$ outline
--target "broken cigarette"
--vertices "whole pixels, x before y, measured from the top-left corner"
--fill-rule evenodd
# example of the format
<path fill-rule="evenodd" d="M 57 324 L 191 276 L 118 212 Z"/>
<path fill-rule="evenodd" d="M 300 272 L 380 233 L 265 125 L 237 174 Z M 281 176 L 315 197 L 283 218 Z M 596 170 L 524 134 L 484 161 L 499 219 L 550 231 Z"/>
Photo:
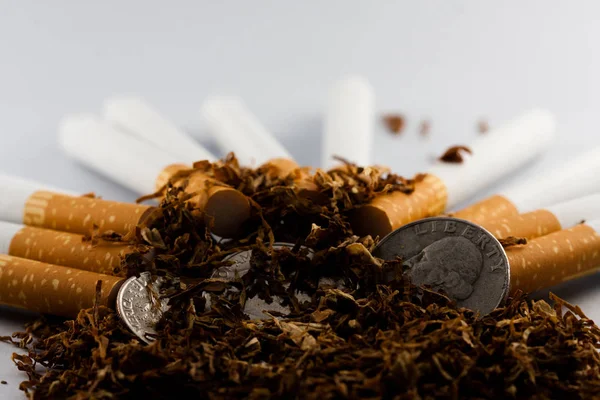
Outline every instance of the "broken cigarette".
<path fill-rule="evenodd" d="M 531 239 L 549 234 L 564 229 L 570 228 L 583 221 L 588 220 L 600 219 L 600 194 L 594 194 L 560 203 L 526 213 L 506 217 L 489 221 L 485 220 L 480 225 L 494 235 L 497 239 L 503 239 L 510 236 Z"/>
<path fill-rule="evenodd" d="M 88 197 L 77 196 L 70 192 L 60 189 L 54 189 L 38 183 L 7 175 L 0 175 L 0 187 L 4 188 L 0 201 L 0 220 L 31 226 L 81 234 L 89 234 L 96 225 L 101 232 L 110 230 L 123 235 L 131 233 L 142 219 L 154 208 L 150 206 L 105 200 Z"/>
<path fill-rule="evenodd" d="M 94 245 L 89 241 L 84 241 L 84 236 L 77 234 L 27 226 L 5 222 L 0 222 L 0 254 L 7 254 L 11 256 L 94 272 L 113 275 L 115 268 L 119 266 L 123 257 L 134 251 L 134 247 L 122 243 L 101 241 Z"/>
<path fill-rule="evenodd" d="M 481 224 L 487 221 L 520 213 L 524 213 L 566 200 L 600 191 L 600 175 L 598 171 L 600 167 L 600 148 L 596 148 L 580 156 L 565 165 L 561 165 L 550 171 L 546 171 L 527 180 L 522 183 L 514 184 L 509 186 L 497 194 L 451 214 L 456 217 L 469 220 Z"/>
<path fill-rule="evenodd" d="M 368 80 L 360 76 L 347 76 L 336 82 L 329 92 L 322 142 L 322 159 L 321 164 L 324 169 L 330 169 L 339 166 L 339 162 L 335 160 L 333 156 L 338 156 L 348 161 L 363 166 L 370 165 L 370 154 L 372 145 L 375 116 L 375 98 L 374 91 Z"/>
<path fill-rule="evenodd" d="M 99 305 L 106 306 L 114 305 L 118 291 L 125 279 L 117 277 L 50 264 L 6 255 L 0 255 L 0 303 L 39 312 L 74 318 L 81 309 L 93 307 L 96 296 L 96 287 L 98 280 L 102 281 Z"/>
<path fill-rule="evenodd" d="M 234 152 L 241 164 L 246 166 L 259 165 L 268 175 L 286 178 L 293 174 L 294 185 L 300 194 L 310 198 L 316 198 L 317 186 L 309 179 L 310 173 L 309 168 L 301 168 L 281 143 L 276 139 L 247 107 L 241 98 L 233 96 L 209 97 L 201 104 L 200 112 L 207 124 L 211 134 L 222 150 L 226 152 Z"/>
<path fill-rule="evenodd" d="M 548 147 L 553 137 L 555 126 L 554 116 L 545 110 L 533 110 L 491 131 L 486 135 L 478 137 L 469 147 L 472 151 L 472 155 L 465 155 L 465 161 L 460 164 L 437 163 L 422 181 L 416 183 L 414 192 L 410 194 L 395 192 L 382 195 L 374 199 L 371 203 L 356 210 L 349 218 L 354 232 L 360 235 L 384 236 L 400 226 L 415 220 L 440 214 L 447 209 L 451 209 L 474 195 L 479 191 L 512 172 L 535 157 Z M 488 208 L 497 211 L 496 217 L 517 213 L 501 198 L 494 198 Z"/>
<path fill-rule="evenodd" d="M 60 141 L 64 150 L 76 160 L 141 195 L 153 193 L 157 184 L 169 179 L 176 172 L 184 168 L 188 169 L 192 167 L 181 163 L 177 158 L 134 136 L 118 130 L 91 115 L 74 115 L 64 119 L 60 127 Z M 192 174 L 189 179 L 196 182 L 187 189 L 188 193 L 198 193 L 189 201 L 203 213 L 207 224 L 212 224 L 213 232 L 220 236 L 229 237 L 238 233 L 241 226 L 250 215 L 250 205 L 246 197 L 240 192 L 230 187 L 220 185 L 213 179 L 201 174 Z"/>

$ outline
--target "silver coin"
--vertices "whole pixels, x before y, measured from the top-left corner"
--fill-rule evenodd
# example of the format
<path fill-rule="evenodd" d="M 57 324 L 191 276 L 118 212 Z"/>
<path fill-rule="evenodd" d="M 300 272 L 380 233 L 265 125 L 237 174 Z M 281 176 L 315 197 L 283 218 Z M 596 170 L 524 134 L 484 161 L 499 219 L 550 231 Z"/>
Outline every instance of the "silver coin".
<path fill-rule="evenodd" d="M 248 272 L 251 266 L 250 261 L 252 254 L 252 249 L 235 253 L 224 258 L 224 261 L 232 261 L 233 265 L 224 266 L 219 268 L 213 272 L 212 278 L 219 278 L 229 280 L 234 280 L 236 275 L 241 278 Z M 246 300 L 244 312 L 250 319 L 262 319 L 269 318 L 263 311 L 280 313 L 285 315 L 291 312 L 288 306 L 281 305 L 282 299 L 277 296 L 272 296 L 272 301 L 270 304 L 256 296 Z M 273 249 L 277 250 L 285 248 L 293 248 L 295 244 L 280 242 L 273 244 Z M 311 300 L 309 296 L 303 293 L 297 292 L 296 296 L 299 301 L 306 301 Z M 311 258 L 315 254 L 309 248 L 308 257 Z M 207 302 L 207 308 L 211 308 L 209 299 Z"/>
<path fill-rule="evenodd" d="M 156 295 L 164 281 L 160 278 L 152 282 L 150 273 L 144 272 L 138 277 L 132 277 L 126 280 L 121 287 L 117 295 L 117 299 L 116 308 L 119 315 L 127 327 L 137 336 L 146 343 L 151 343 L 154 339 L 153 335 L 156 335 L 156 326 L 165 311 L 169 310 L 168 299 L 158 299 Z"/>
<path fill-rule="evenodd" d="M 483 315 L 487 314 L 500 305 L 507 297 L 510 278 L 508 258 L 501 245 L 493 235 L 476 224 L 461 219 L 446 217 L 434 217 L 420 220 L 406 225 L 394 231 L 385 237 L 372 252 L 374 256 L 387 260 L 392 260 L 400 256 L 406 268 L 405 273 L 415 285 L 430 285 L 435 290 L 442 290 L 460 306 L 476 311 Z"/>
<path fill-rule="evenodd" d="M 235 279 L 235 276 L 241 277 L 249 271 L 250 267 L 250 259 L 252 255 L 252 250 L 248 250 L 244 251 L 239 251 L 228 256 L 223 259 L 225 261 L 233 261 L 232 265 L 225 266 L 221 267 L 214 271 L 211 277 L 214 278 L 219 278 L 229 280 Z M 277 242 L 273 244 L 273 249 L 278 250 L 285 248 L 293 249 L 294 244 L 282 242 Z M 308 249 L 308 257 L 312 258 L 313 254 L 312 250 Z"/>

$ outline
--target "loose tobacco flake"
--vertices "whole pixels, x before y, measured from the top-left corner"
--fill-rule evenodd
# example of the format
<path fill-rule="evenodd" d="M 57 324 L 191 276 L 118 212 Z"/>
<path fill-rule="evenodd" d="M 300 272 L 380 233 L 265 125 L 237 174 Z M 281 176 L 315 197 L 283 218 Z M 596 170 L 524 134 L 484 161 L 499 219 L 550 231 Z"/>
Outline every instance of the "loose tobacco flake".
<path fill-rule="evenodd" d="M 383 117 L 383 121 L 390 132 L 397 135 L 401 134 L 404 128 L 405 124 L 405 120 L 403 116 L 399 114 L 388 114 Z"/>
<path fill-rule="evenodd" d="M 512 246 L 521 245 L 526 245 L 528 242 L 527 238 L 521 237 L 507 236 L 509 237 L 498 239 L 503 248 L 512 247 Z"/>
<path fill-rule="evenodd" d="M 462 163 L 464 160 L 463 156 L 461 152 L 465 152 L 471 154 L 473 153 L 468 147 L 464 146 L 453 146 L 448 149 L 445 152 L 438 160 L 449 163 Z"/>

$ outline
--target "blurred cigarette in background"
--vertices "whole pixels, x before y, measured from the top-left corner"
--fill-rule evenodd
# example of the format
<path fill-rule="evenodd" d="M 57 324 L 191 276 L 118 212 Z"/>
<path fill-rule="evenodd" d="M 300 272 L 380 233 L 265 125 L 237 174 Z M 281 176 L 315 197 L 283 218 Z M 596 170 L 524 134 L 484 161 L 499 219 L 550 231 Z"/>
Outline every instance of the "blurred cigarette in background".
<path fill-rule="evenodd" d="M 296 169 L 297 165 L 292 156 L 247 107 L 241 98 L 234 96 L 216 96 L 205 99 L 200 108 L 200 112 L 208 127 L 209 131 L 221 150 L 227 153 L 233 151 L 241 164 L 245 166 L 260 166 L 273 160 L 282 159 L 291 161 Z"/>
<path fill-rule="evenodd" d="M 190 165 L 197 161 L 206 160 L 212 162 L 216 161 L 216 157 L 190 136 L 178 128 L 174 123 L 163 116 L 151 105 L 141 97 L 120 95 L 109 98 L 104 102 L 103 113 L 104 119 L 118 128 L 145 140 L 176 158 L 178 162 Z"/>
<path fill-rule="evenodd" d="M 340 162 L 334 159 L 334 156 L 338 156 L 350 162 L 363 166 L 370 165 L 370 156 L 372 145 L 375 120 L 375 97 L 373 88 L 365 78 L 358 76 L 350 76 L 342 79 L 334 84 L 329 93 L 325 117 L 322 141 L 322 156 L 321 167 L 327 170 L 339 166 Z"/>
<path fill-rule="evenodd" d="M 504 216 L 515 215 L 519 213 L 524 213 L 541 208 L 545 206 L 592 193 L 600 192 L 600 148 L 596 148 L 583 154 L 566 164 L 559 165 L 555 168 L 541 173 L 521 183 L 509 185 L 496 194 L 454 213 L 453 216 L 469 220 L 480 224 Z"/>
<path fill-rule="evenodd" d="M 234 152 L 237 158 L 242 166 L 257 166 L 264 170 L 267 174 L 284 178 L 292 174 L 296 188 L 308 196 L 312 196 L 317 187 L 309 180 L 310 173 L 307 168 L 301 168 L 281 143 L 277 140 L 248 108 L 240 97 L 234 96 L 215 96 L 205 99 L 200 108 L 200 113 L 207 125 L 210 133 L 223 152 Z"/>
<path fill-rule="evenodd" d="M 140 195 L 154 193 L 157 181 L 165 178 L 165 172 L 172 173 L 191 166 L 185 165 L 175 156 L 168 153 L 140 138 L 117 129 L 105 121 L 88 114 L 78 114 L 65 117 L 59 127 L 59 140 L 64 151 L 71 157 L 87 167 L 105 176 Z M 190 200 L 198 210 L 203 211 L 207 224 L 213 224 L 213 232 L 220 236 L 228 237 L 237 233 L 243 223 L 250 215 L 250 206 L 247 198 L 240 192 L 230 187 L 211 185 L 211 178 L 199 173 L 193 173 L 189 178 L 188 193 L 198 193 Z"/>
<path fill-rule="evenodd" d="M 553 139 L 555 130 L 555 117 L 545 110 L 533 110 L 479 137 L 469 147 L 473 154 L 465 156 L 465 161 L 460 164 L 451 164 L 439 162 L 432 167 L 424 179 L 416 183 L 414 192 L 410 194 L 395 192 L 379 196 L 369 204 L 358 209 L 351 215 L 351 223 L 356 234 L 377 236 L 381 237 L 409 222 L 443 213 L 468 199 L 484 188 L 495 183 L 501 178 L 515 171 L 547 149 Z M 476 206 L 474 212 L 489 215 L 489 220 L 518 213 L 503 201 L 498 201 L 480 210 Z"/>

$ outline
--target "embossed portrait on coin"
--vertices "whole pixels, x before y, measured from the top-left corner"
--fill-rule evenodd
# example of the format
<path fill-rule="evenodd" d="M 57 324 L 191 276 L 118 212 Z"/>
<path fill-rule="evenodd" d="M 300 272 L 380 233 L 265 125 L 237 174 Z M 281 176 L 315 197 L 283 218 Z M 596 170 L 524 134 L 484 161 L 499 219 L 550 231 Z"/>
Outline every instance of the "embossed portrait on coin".
<path fill-rule="evenodd" d="M 435 290 L 443 289 L 454 300 L 466 300 L 473 291 L 473 286 L 479 277 L 483 266 L 483 257 L 478 247 L 469 240 L 463 237 L 446 237 L 435 242 L 426 247 L 418 254 L 404 263 L 408 267 L 407 274 L 415 285 L 430 285 Z"/>

